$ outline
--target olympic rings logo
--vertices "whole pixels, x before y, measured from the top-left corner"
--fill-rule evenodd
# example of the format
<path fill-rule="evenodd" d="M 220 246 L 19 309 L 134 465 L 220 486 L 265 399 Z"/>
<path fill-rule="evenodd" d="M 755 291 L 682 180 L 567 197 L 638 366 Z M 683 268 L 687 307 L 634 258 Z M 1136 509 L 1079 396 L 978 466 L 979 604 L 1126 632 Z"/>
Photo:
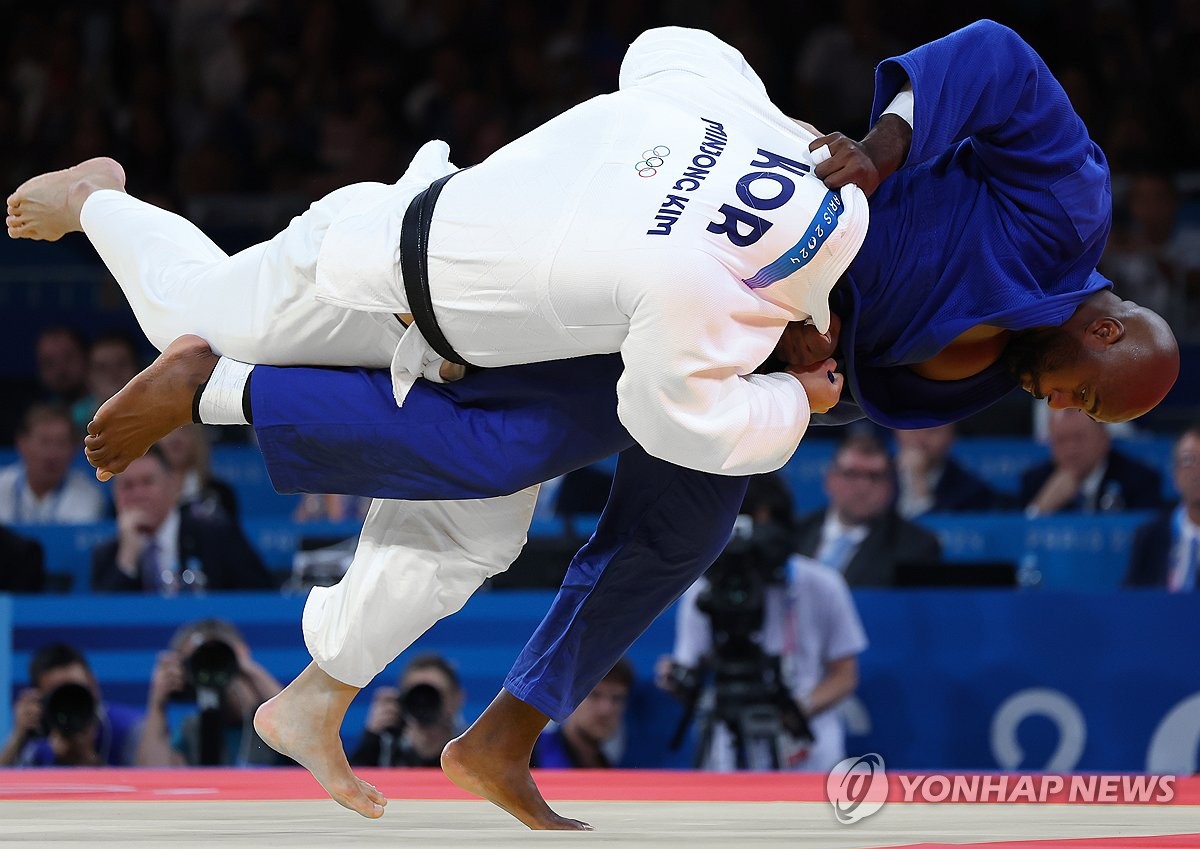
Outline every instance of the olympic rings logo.
<path fill-rule="evenodd" d="M 657 174 L 657 169 L 663 165 L 666 157 L 671 153 L 669 146 L 659 145 L 643 152 L 643 159 L 635 164 L 635 168 L 641 178 L 649 178 Z"/>

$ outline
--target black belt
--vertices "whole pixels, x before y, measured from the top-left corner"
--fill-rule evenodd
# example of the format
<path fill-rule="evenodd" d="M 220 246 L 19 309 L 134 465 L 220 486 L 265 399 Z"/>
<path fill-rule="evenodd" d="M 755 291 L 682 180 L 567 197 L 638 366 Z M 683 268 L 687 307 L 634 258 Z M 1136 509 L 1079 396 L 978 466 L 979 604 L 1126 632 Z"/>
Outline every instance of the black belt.
<path fill-rule="evenodd" d="M 434 313 L 428 273 L 428 245 L 434 206 L 446 183 L 457 171 L 436 180 L 412 199 L 403 217 L 400 240 L 400 268 L 409 308 L 415 322 L 422 335 L 436 353 L 448 361 L 465 366 L 469 365 L 453 348 L 443 334 Z"/>

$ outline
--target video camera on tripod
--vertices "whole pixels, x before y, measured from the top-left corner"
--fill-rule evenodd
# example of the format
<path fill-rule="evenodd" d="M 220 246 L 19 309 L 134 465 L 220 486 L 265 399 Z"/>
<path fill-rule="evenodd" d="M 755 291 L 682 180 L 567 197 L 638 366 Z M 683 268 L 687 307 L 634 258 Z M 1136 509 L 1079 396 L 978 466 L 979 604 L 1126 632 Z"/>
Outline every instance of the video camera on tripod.
<path fill-rule="evenodd" d="M 784 762 L 779 746 L 785 735 L 804 744 L 813 740 L 808 720 L 783 681 L 779 656 L 767 654 L 756 639 L 763 630 L 769 588 L 786 586 L 791 540 L 787 528 L 771 521 L 756 523 L 748 516 L 739 516 L 729 543 L 706 573 L 708 584 L 697 600 L 697 608 L 711 620 L 712 648 L 696 670 L 674 666 L 670 675 L 686 708 L 671 745 L 677 749 L 695 713 L 709 673 L 712 677 L 713 701 L 701 736 L 703 752 L 708 750 L 715 725 L 723 725 L 733 736 L 737 768 L 749 768 L 750 750 L 765 747 L 769 753 L 769 768 L 777 768 Z"/>

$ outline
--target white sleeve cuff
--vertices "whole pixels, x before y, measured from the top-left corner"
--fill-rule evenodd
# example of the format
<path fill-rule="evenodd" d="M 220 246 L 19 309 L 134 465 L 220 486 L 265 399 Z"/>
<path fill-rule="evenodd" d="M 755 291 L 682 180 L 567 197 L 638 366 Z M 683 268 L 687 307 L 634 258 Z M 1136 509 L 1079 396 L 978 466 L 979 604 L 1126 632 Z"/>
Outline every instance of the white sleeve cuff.
<path fill-rule="evenodd" d="M 911 82 L 907 82 L 892 100 L 882 114 L 894 114 L 902 118 L 911 128 L 914 123 L 914 97 Z"/>
<path fill-rule="evenodd" d="M 254 366 L 221 356 L 202 392 L 199 402 L 199 419 L 201 423 L 213 425 L 249 425 L 243 409 L 243 397 L 248 380 Z"/>

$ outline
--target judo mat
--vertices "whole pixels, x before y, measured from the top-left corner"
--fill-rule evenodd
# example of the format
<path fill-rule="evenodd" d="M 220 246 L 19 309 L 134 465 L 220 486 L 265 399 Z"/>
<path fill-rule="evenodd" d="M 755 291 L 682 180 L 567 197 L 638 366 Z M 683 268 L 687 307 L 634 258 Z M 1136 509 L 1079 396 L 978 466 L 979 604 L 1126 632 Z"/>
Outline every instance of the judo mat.
<path fill-rule="evenodd" d="M 474 847 L 485 846 L 772 847 L 839 849 L 974 847 L 981 849 L 1176 849 L 1200 846 L 1200 778 L 1177 778 L 1170 803 L 1071 802 L 1055 797 L 1044 803 L 903 802 L 893 775 L 887 802 L 875 814 L 849 825 L 840 824 L 826 796 L 824 776 L 797 774 L 734 774 L 645 771 L 540 771 L 535 776 L 557 812 L 591 822 L 595 832 L 532 833 L 494 806 L 459 791 L 436 770 L 360 769 L 359 774 L 388 794 L 390 802 L 382 819 L 366 820 L 334 804 L 306 771 L 293 769 L 106 769 L 8 770 L 0 772 L 0 843 L 31 847 L 297 847 Z"/>

